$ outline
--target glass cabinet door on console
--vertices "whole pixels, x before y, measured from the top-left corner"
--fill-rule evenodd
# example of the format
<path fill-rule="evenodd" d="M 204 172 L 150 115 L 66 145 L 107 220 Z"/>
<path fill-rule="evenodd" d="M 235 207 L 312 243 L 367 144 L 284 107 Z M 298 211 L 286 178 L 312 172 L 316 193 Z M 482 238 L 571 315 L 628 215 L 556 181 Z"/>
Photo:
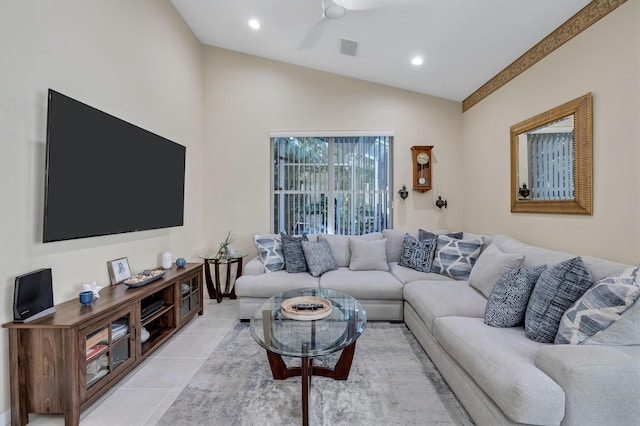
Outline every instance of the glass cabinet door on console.
<path fill-rule="evenodd" d="M 188 315 L 193 313 L 197 310 L 201 310 L 201 300 L 199 276 L 197 275 L 190 278 L 188 278 L 182 281 L 180 287 L 180 309 L 181 319 L 185 320 Z"/>
<path fill-rule="evenodd" d="M 129 308 L 105 320 L 94 323 L 80 330 L 80 343 L 84 351 L 85 367 L 81 373 L 85 379 L 80 381 L 85 384 L 83 393 L 83 397 L 88 397 L 112 380 L 112 373 L 135 361 L 133 313 Z"/>

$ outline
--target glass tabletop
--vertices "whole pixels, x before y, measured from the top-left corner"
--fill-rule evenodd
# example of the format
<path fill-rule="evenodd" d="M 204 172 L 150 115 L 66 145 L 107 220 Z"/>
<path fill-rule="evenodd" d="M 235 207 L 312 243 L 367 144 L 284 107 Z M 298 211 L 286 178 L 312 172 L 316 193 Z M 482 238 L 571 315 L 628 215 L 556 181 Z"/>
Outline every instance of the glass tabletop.
<path fill-rule="evenodd" d="M 201 254 L 199 257 L 202 259 L 209 261 L 214 261 L 224 263 L 246 257 L 249 255 L 243 252 L 236 252 L 226 257 L 222 257 L 217 254 L 209 253 L 211 254 Z"/>
<path fill-rule="evenodd" d="M 366 324 L 366 313 L 359 302 L 354 298 L 342 292 L 330 289 L 312 288 L 305 288 L 287 291 L 271 298 L 255 311 L 250 321 L 250 331 L 255 340 L 267 350 L 281 355 L 297 357 L 312 357 L 324 355 L 338 351 L 353 343 L 364 331 Z M 281 312 L 282 302 L 290 298 L 299 296 L 314 296 L 328 299 L 332 304 L 332 312 L 328 317 L 317 320 L 295 320 L 284 317 Z"/>

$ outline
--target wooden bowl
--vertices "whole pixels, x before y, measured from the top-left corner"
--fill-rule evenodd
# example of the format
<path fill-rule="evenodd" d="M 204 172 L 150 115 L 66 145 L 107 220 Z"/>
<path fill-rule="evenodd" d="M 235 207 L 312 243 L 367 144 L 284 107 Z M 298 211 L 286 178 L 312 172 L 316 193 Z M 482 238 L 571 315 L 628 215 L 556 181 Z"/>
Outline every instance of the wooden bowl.
<path fill-rule="evenodd" d="M 284 300 L 281 305 L 281 312 L 284 317 L 296 320 L 316 320 L 328 317 L 332 312 L 332 305 L 330 301 L 323 298 L 312 296 L 301 296 Z M 323 306 L 312 309 L 299 309 L 300 306 L 318 306 L 321 305 Z"/>

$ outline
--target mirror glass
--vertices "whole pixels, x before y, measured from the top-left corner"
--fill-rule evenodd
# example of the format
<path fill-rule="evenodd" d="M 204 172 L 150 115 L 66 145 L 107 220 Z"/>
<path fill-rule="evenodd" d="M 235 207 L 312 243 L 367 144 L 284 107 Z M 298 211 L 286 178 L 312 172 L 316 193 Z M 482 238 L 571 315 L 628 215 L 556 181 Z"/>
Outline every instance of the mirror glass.
<path fill-rule="evenodd" d="M 518 212 L 591 214 L 592 170 L 591 93 L 517 124 L 511 127 L 511 212 Z"/>

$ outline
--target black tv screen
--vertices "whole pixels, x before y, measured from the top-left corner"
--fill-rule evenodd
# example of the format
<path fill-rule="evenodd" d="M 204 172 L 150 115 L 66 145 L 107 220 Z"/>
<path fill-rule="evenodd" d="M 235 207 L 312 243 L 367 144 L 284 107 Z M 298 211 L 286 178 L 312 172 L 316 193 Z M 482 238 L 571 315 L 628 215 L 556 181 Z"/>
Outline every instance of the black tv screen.
<path fill-rule="evenodd" d="M 183 225 L 186 148 L 181 145 L 59 93 L 49 88 L 48 99 L 45 186 L 43 242 L 49 242 L 120 233 L 163 228 Z"/>

